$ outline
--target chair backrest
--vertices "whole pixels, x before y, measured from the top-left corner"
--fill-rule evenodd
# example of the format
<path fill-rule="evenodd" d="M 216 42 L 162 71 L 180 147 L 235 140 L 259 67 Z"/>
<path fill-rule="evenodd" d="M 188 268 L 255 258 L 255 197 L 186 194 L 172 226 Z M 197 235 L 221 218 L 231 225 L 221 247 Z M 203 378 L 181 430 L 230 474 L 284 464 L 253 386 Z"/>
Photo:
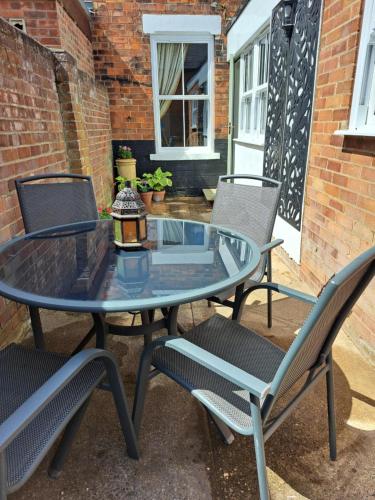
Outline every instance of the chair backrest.
<path fill-rule="evenodd" d="M 27 177 L 22 179 L 17 179 L 15 182 L 23 220 L 26 234 L 27 233 L 50 227 L 78 222 L 94 220 L 98 220 L 98 214 L 94 192 L 91 177 L 72 174 L 47 174 L 43 175 Z M 48 182 L 56 179 L 61 182 Z M 42 183 L 39 181 L 48 181 Z"/>
<path fill-rule="evenodd" d="M 260 247 L 271 241 L 273 230 L 281 193 L 281 182 L 269 178 L 252 175 L 229 175 L 219 177 L 211 219 L 211 223 L 221 225 L 233 230 L 241 232 L 249 237 Z M 266 264 L 266 256 L 263 255 L 256 273 L 262 279 Z M 246 181 L 240 183 L 237 181 Z"/>
<path fill-rule="evenodd" d="M 279 396 L 283 394 L 304 374 L 320 361 L 324 362 L 343 323 L 349 314 L 352 308 L 366 288 L 375 274 L 375 245 L 359 256 L 329 280 L 322 290 L 317 301 L 297 336 L 286 354 L 275 375 L 270 393 L 275 396 Z"/>

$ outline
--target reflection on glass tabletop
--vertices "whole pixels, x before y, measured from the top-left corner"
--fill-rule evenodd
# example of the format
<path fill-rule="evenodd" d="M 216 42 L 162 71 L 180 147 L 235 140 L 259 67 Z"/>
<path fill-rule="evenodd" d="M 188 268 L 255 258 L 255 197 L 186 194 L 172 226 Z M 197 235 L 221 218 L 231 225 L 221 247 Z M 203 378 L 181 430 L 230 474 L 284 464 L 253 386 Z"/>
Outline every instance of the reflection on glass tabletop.
<path fill-rule="evenodd" d="M 260 257 L 256 244 L 244 236 L 216 226 L 197 222 L 171 219 L 148 219 L 148 239 L 143 248 L 135 250 L 118 249 L 113 243 L 113 221 L 98 221 L 79 223 L 63 227 L 49 229 L 11 240 L 0 248 L 0 294 L 26 304 L 54 309 L 94 312 L 139 310 L 174 305 L 209 297 L 242 282 L 257 268 Z"/>

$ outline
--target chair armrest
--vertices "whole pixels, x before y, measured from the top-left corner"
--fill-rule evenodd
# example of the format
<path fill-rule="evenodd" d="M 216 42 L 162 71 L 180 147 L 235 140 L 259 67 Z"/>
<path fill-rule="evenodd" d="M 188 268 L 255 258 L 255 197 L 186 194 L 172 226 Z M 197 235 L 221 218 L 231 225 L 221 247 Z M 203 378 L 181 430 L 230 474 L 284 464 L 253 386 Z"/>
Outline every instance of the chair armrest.
<path fill-rule="evenodd" d="M 208 369 L 216 373 L 231 382 L 246 390 L 259 398 L 263 398 L 267 394 L 270 389 L 271 385 L 265 382 L 211 353 L 180 337 L 169 339 L 165 336 L 164 346 L 172 349 L 180 353 Z"/>
<path fill-rule="evenodd" d="M 282 244 L 285 241 L 282 239 L 275 239 L 270 242 L 262 247 L 260 250 L 261 255 L 262 254 L 267 253 L 274 249 L 276 247 Z"/>
<path fill-rule="evenodd" d="M 317 302 L 318 298 L 312 295 L 304 293 L 294 289 L 276 283 L 270 282 L 264 282 L 266 283 L 261 283 L 257 285 L 253 286 L 244 292 L 241 297 L 241 303 L 252 291 L 259 289 L 269 289 L 288 296 L 311 304 L 315 304 Z"/>
<path fill-rule="evenodd" d="M 102 358 L 106 364 L 115 363 L 115 359 L 112 354 L 107 351 L 93 348 L 78 353 L 71 358 L 56 372 L 36 391 L 11 415 L 0 425 L 0 452 L 4 450 L 17 435 L 36 417 L 57 394 L 74 378 L 85 365 L 96 359 Z"/>

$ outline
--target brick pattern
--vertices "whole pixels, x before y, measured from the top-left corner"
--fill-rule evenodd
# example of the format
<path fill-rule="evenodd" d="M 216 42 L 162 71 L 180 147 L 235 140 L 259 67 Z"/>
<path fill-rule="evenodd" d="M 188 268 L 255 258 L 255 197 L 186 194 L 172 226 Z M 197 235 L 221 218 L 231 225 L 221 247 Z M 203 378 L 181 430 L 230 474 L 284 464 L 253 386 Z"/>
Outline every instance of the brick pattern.
<path fill-rule="evenodd" d="M 53 49 L 62 49 L 70 53 L 76 60 L 78 68 L 94 77 L 94 68 L 91 43 L 86 37 L 58 0 L 2 0 L 0 3 L 0 15 L 7 20 L 11 18 L 21 18 L 25 20 L 27 34 L 46 47 Z"/>
<path fill-rule="evenodd" d="M 0 19 L 0 88 L 0 235 L 0 241 L 3 242 L 20 233 L 23 229 L 13 178 L 39 173 L 64 171 L 67 164 L 62 124 L 60 118 L 60 110 L 54 75 L 54 59 L 52 53 Z M 13 302 L 0 298 L 0 327 L 2 331 L 2 341 L 7 339 L 11 335 L 14 340 L 14 330 L 20 334 L 26 329 L 24 322 L 26 310 Z"/>
<path fill-rule="evenodd" d="M 149 35 L 144 34 L 142 28 L 142 14 L 191 14 L 210 15 L 221 14 L 223 18 L 223 30 L 229 17 L 234 15 L 243 1 L 239 0 L 225 1 L 219 3 L 225 8 L 212 7 L 210 2 L 199 0 L 171 0 L 163 2 L 156 0 L 143 1 L 131 0 L 124 2 L 109 0 L 94 1 L 95 12 L 93 27 L 93 40 L 95 67 L 96 74 L 107 87 L 110 101 L 113 138 L 117 140 L 154 140 L 154 132 L 151 75 L 150 46 Z M 227 136 L 228 66 L 226 59 L 226 37 L 223 35 L 215 38 L 215 133 L 217 140 Z"/>
<path fill-rule="evenodd" d="M 70 54 L 75 58 L 78 68 L 93 77 L 94 75 L 94 66 L 92 48 L 92 44 L 86 37 L 68 14 L 60 3 L 56 2 L 58 25 L 62 49 Z"/>
<path fill-rule="evenodd" d="M 313 122 L 305 204 L 302 244 L 301 273 L 316 290 L 335 272 L 361 252 L 375 244 L 375 140 L 347 139 L 334 135 L 335 130 L 347 128 L 349 119 L 359 40 L 363 2 L 359 0 L 326 0 L 324 9 Z M 373 305 L 373 299 L 375 295 L 375 283 L 374 281 L 355 309 L 347 331 L 369 351 L 375 352 L 375 337 L 373 327 L 375 323 L 375 313 Z"/>
<path fill-rule="evenodd" d="M 6 19 L 15 18 L 21 18 L 25 20 L 27 34 L 35 39 L 41 44 L 51 48 L 61 48 L 60 34 L 59 33 L 56 6 L 56 0 L 2 0 L 0 7 L 0 15 Z"/>
<path fill-rule="evenodd" d="M 98 204 L 107 206 L 112 196 L 112 147 L 108 95 L 104 86 L 97 82 L 88 74 L 78 69 L 75 61 L 68 53 L 55 54 L 29 37 L 0 19 L 0 57 L 2 62 L 0 69 L 0 242 L 5 241 L 21 233 L 23 228 L 14 182 L 14 178 L 41 173 L 70 171 L 92 175 Z M 28 327 L 25 320 L 28 316 L 25 308 L 0 297 L 0 315 L 1 343 L 8 343 L 10 339 L 15 340 L 23 336 Z M 61 59 L 68 61 L 67 67 L 61 66 Z"/>
<path fill-rule="evenodd" d="M 59 61 L 56 72 L 58 93 L 60 98 L 63 124 L 70 170 L 75 173 L 92 176 L 97 199 L 99 205 L 107 205 L 112 197 L 112 154 L 111 131 L 108 96 L 105 88 L 88 75 L 77 68 L 75 61 L 69 54 L 64 53 L 55 55 Z"/>

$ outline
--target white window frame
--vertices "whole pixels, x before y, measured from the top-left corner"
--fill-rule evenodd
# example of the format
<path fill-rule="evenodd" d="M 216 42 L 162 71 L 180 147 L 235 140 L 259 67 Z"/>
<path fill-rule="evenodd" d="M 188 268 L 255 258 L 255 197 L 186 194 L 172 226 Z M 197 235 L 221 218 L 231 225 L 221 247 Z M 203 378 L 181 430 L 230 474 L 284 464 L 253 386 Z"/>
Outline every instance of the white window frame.
<path fill-rule="evenodd" d="M 265 110 L 267 116 L 267 103 L 268 97 L 267 93 L 268 87 L 269 65 L 269 44 L 270 30 L 268 26 L 256 35 L 241 54 L 240 69 L 239 116 L 239 125 L 238 140 L 242 142 L 247 142 L 251 144 L 264 145 L 265 133 L 265 129 L 261 131 L 261 116 L 260 95 L 265 92 L 266 93 Z M 266 71 L 267 77 L 265 82 L 261 84 L 258 83 L 259 78 L 260 60 L 260 42 L 268 35 L 268 50 L 266 59 L 267 63 Z M 252 52 L 252 85 L 250 89 L 245 90 L 246 59 Z M 249 114 L 249 107 L 245 103 L 251 100 L 251 111 Z"/>
<path fill-rule="evenodd" d="M 156 154 L 151 154 L 149 158 L 153 160 L 214 159 L 220 158 L 220 154 L 214 152 L 214 124 L 215 120 L 214 85 L 214 36 L 209 34 L 191 33 L 170 33 L 166 34 L 151 34 L 151 54 L 152 76 L 153 101 L 155 136 Z M 159 95 L 157 43 L 206 43 L 208 51 L 207 70 L 208 77 L 207 84 L 207 95 L 179 95 L 169 96 Z M 162 146 L 161 136 L 160 106 L 159 102 L 164 99 L 183 100 L 204 100 L 208 101 L 208 113 L 209 121 L 207 129 L 207 146 L 176 147 L 168 147 Z"/>
<path fill-rule="evenodd" d="M 366 0 L 363 14 L 359 48 L 353 93 L 350 117 L 349 122 L 349 128 L 346 130 L 339 130 L 334 133 L 337 135 L 375 136 L 375 117 L 366 122 L 367 109 L 375 109 L 375 8 L 375 0 Z M 373 67 L 368 67 L 367 54 L 370 43 L 374 44 L 372 61 Z M 365 85 L 365 78 L 372 70 L 372 81 L 371 88 L 367 90 L 365 97 L 364 94 L 366 90 Z M 366 102 L 362 104 L 364 97 Z"/>

